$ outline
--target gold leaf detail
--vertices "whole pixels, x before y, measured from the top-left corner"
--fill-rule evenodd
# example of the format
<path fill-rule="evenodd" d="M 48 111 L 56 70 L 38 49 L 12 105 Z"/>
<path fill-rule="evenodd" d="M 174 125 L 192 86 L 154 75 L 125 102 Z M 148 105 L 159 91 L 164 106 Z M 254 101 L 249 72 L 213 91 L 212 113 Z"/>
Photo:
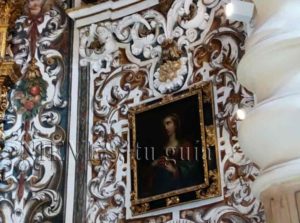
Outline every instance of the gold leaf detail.
<path fill-rule="evenodd" d="M 142 203 L 144 204 L 132 206 L 132 210 L 134 214 L 135 213 L 138 214 L 143 213 L 149 210 L 150 208 L 150 207 L 149 203 Z"/>
<path fill-rule="evenodd" d="M 159 78 L 160 82 L 164 82 L 171 81 L 177 77 L 177 72 L 180 68 L 181 67 L 181 63 L 180 60 L 176 60 L 178 61 L 168 61 L 164 63 L 160 66 L 160 73 Z"/>
<path fill-rule="evenodd" d="M 181 201 L 180 200 L 178 196 L 174 196 L 174 197 L 167 198 L 166 201 L 166 206 L 170 206 L 176 204 L 177 204 Z"/>
<path fill-rule="evenodd" d="M 206 133 L 206 142 L 208 146 L 214 146 L 216 144 L 215 137 L 214 126 L 212 125 L 208 126 L 205 127 Z"/>

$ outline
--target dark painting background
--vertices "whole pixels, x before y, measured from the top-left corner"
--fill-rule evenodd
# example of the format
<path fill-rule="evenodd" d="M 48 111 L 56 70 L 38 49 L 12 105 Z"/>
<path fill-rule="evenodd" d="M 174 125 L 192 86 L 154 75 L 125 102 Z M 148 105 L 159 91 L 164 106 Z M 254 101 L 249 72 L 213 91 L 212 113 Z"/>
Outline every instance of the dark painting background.
<path fill-rule="evenodd" d="M 202 152 L 199 106 L 198 95 L 197 94 L 160 106 L 138 114 L 136 114 L 136 142 L 139 147 L 138 151 L 139 159 L 137 160 L 138 194 L 139 199 L 155 195 L 149 186 L 149 177 L 151 177 L 151 173 L 149 173 L 153 160 L 165 154 L 163 146 L 165 139 L 164 129 L 162 121 L 168 114 L 175 113 L 179 116 L 181 122 L 182 138 L 192 143 L 194 147 L 198 147 L 197 159 L 199 162 L 199 179 L 194 179 L 195 185 L 205 182 L 204 181 L 204 176 L 202 154 Z M 154 151 L 154 157 L 152 157 L 152 151 Z M 152 146 L 154 149 L 150 150 Z"/>

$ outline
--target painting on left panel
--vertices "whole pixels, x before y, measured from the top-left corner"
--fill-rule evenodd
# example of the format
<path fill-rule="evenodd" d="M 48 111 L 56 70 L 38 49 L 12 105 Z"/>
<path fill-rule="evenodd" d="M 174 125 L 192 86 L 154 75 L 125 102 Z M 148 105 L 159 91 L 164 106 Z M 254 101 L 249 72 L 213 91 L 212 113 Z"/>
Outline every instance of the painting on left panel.
<path fill-rule="evenodd" d="M 9 41 L 16 62 L 20 67 L 22 76 L 14 88 L 9 93 L 9 107 L 6 113 L 5 122 L 5 146 L 0 152 L 0 222 L 63 222 L 66 159 L 68 141 L 67 132 L 68 127 L 69 69 L 69 20 L 63 10 L 70 4 L 65 0 L 26 0 L 23 15 L 15 22 L 15 28 L 10 32 Z"/>

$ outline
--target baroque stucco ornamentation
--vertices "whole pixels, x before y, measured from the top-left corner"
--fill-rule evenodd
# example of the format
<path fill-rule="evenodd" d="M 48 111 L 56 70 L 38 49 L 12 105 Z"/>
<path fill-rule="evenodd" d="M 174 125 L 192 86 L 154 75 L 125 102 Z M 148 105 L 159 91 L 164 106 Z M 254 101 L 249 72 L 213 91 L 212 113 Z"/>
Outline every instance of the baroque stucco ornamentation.
<path fill-rule="evenodd" d="M 6 114 L 5 137 L 5 146 L 0 152 L 0 169 L 2 177 L 0 181 L 0 222 L 43 222 L 50 221 L 61 222 L 63 206 L 63 171 L 65 151 L 66 136 L 62 120 L 66 118 L 61 115 L 66 108 L 66 97 L 62 92 L 62 87 L 65 76 L 65 63 L 56 41 L 61 39 L 67 27 L 67 21 L 63 11 L 54 1 L 47 0 L 38 5 L 29 5 L 33 2 L 27 2 L 25 9 L 28 13 L 18 18 L 16 22 L 13 34 L 10 39 L 15 61 L 21 68 L 22 78 L 12 90 L 9 100 L 10 104 Z"/>
<path fill-rule="evenodd" d="M 172 214 L 168 213 L 170 214 L 165 214 L 158 216 L 152 216 L 138 219 L 134 220 L 131 220 L 127 222 L 130 223 L 169 223 L 172 218 Z M 186 223 L 188 223 L 187 221 Z"/>
<path fill-rule="evenodd" d="M 263 212 L 259 201 L 254 198 L 251 192 L 251 184 L 259 172 L 257 166 L 245 157 L 238 143 L 237 136 L 235 113 L 239 105 L 248 106 L 253 106 L 253 96 L 237 82 L 235 71 L 237 65 L 243 53 L 245 36 L 243 24 L 236 22 L 230 23 L 225 18 L 223 6 L 224 2 L 219 0 L 174 0 L 169 9 L 163 13 L 155 9 L 151 9 L 125 17 L 119 20 L 102 22 L 80 29 L 80 66 L 91 66 L 91 83 L 93 119 L 93 138 L 90 154 L 97 154 L 97 159 L 92 162 L 91 177 L 88 184 L 89 196 L 87 211 L 87 222 L 117 222 L 127 217 L 124 210 L 126 204 L 126 193 L 129 189 L 129 179 L 125 177 L 128 173 L 130 159 L 128 155 L 128 107 L 138 105 L 144 101 L 168 96 L 168 94 L 189 88 L 194 84 L 204 81 L 212 81 L 215 88 L 217 117 L 218 141 L 221 158 L 221 165 L 224 172 L 224 201 L 214 206 L 185 210 L 181 213 L 182 222 L 194 222 L 205 223 L 223 220 L 241 219 L 245 222 L 264 222 Z M 170 73 L 165 72 L 171 66 Z"/>

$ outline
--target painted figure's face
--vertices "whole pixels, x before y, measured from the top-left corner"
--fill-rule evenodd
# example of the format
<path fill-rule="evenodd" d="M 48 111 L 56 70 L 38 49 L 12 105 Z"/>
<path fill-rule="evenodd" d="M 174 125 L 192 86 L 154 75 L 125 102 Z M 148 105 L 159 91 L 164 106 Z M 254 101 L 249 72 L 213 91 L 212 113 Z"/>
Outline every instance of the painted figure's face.
<path fill-rule="evenodd" d="M 166 132 L 168 136 L 170 136 L 174 134 L 175 134 L 176 130 L 176 126 L 172 118 L 171 117 L 167 117 L 163 120 L 163 124 Z"/>
<path fill-rule="evenodd" d="M 31 15 L 35 16 L 39 14 L 41 12 L 43 3 L 44 3 L 44 0 L 29 0 L 28 4 L 29 10 Z"/>

